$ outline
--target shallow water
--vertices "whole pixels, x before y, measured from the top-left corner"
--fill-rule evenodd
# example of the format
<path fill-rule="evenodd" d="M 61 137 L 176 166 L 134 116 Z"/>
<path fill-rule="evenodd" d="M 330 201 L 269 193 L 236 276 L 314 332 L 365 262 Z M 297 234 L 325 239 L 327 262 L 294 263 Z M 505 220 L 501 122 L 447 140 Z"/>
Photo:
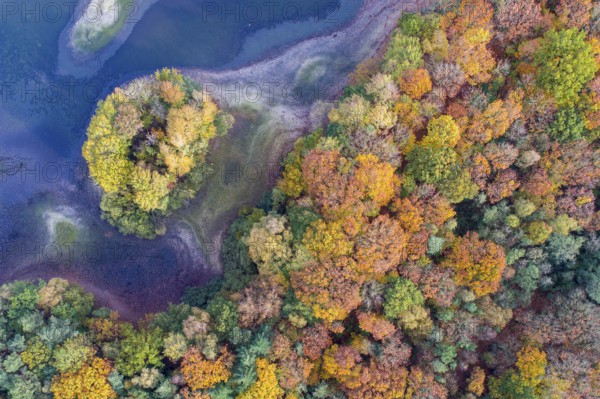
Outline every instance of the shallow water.
<path fill-rule="evenodd" d="M 99 217 L 99 194 L 88 180 L 80 150 L 85 137 L 85 129 L 97 102 L 116 86 L 126 81 L 165 66 L 208 68 L 217 70 L 249 63 L 293 42 L 339 27 L 350 20 L 361 4 L 361 0 L 343 0 L 341 8 L 339 0 L 281 1 L 223 0 L 218 1 L 182 0 L 160 0 L 151 6 L 135 26 L 125 42 L 94 76 L 83 79 L 57 74 L 58 42 L 61 33 L 70 20 L 74 3 L 39 0 L 27 0 L 1 3 L 0 12 L 0 282 L 19 277 L 28 278 L 62 276 L 93 282 L 102 289 L 109 287 L 131 297 L 152 293 L 159 286 L 184 280 L 191 284 L 203 281 L 208 276 L 199 269 L 194 272 L 180 269 L 180 264 L 191 261 L 173 249 L 179 245 L 172 236 L 150 242 L 122 236 Z M 61 213 L 78 231 L 76 243 L 57 245 L 48 216 Z M 164 299 L 176 300 L 180 292 L 167 292 Z M 195 254 L 200 268 L 202 254 Z"/>

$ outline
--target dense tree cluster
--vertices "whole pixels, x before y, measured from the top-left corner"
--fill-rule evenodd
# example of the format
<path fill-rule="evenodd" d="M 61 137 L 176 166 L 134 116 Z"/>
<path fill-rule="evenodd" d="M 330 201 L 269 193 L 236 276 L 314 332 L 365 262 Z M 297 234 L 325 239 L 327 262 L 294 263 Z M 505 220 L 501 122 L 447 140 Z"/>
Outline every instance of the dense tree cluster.
<path fill-rule="evenodd" d="M 329 115 L 329 126 L 298 140 L 283 164 L 282 178 L 256 209 L 243 208 L 222 245 L 224 276 L 203 287 L 189 288 L 182 303 L 140 321 L 136 328 L 104 309 L 92 309 L 92 297 L 64 281 L 6 284 L 0 291 L 0 391 L 12 399 L 46 398 L 309 399 L 519 399 L 600 398 L 600 216 L 596 198 L 600 176 L 600 150 L 596 140 L 600 131 L 600 9 L 588 0 L 503 0 L 462 0 L 458 6 L 440 4 L 439 13 L 403 16 L 382 58 L 367 61 L 351 76 L 352 83 Z M 162 93 L 153 105 L 165 111 L 168 141 L 154 149 L 175 158 L 160 165 L 125 155 L 132 147 L 124 147 L 122 135 L 104 137 L 123 158 L 92 172 L 108 194 L 127 192 L 138 210 L 162 205 L 162 194 L 135 199 L 143 179 L 185 175 L 185 155 L 175 143 L 187 142 L 187 127 L 199 122 L 183 108 L 190 98 L 173 88 L 182 82 L 156 80 Z M 119 92 L 100 109 L 119 108 Z M 116 123 L 123 132 L 134 118 Z M 107 167 L 138 173 L 112 173 Z"/>
<path fill-rule="evenodd" d="M 206 174 L 205 158 L 211 138 L 225 134 L 232 124 L 232 116 L 219 110 L 215 102 L 204 93 L 198 85 L 175 70 L 164 69 L 155 73 L 154 79 L 140 79 L 129 84 L 124 88 L 118 88 L 104 100 L 100 102 L 87 130 L 87 140 L 83 147 L 83 154 L 88 164 L 91 177 L 104 191 L 101 206 L 103 217 L 125 234 L 133 234 L 145 238 L 152 238 L 163 231 L 164 227 L 157 222 L 157 218 L 179 208 L 185 200 L 193 198 Z"/>

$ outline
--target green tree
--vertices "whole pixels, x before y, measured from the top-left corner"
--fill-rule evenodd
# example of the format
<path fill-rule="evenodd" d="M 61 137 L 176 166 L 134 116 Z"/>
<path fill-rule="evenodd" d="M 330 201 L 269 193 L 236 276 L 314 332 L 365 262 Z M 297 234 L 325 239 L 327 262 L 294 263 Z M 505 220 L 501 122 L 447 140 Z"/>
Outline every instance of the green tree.
<path fill-rule="evenodd" d="M 488 384 L 489 394 L 492 399 L 540 399 L 540 396 L 536 394 L 535 389 L 517 374 L 514 370 L 510 370 L 498 378 L 491 377 Z"/>
<path fill-rule="evenodd" d="M 78 323 L 82 322 L 85 317 L 89 316 L 93 308 L 94 302 L 94 295 L 85 291 L 79 286 L 71 284 L 67 289 L 62 296 L 61 302 L 50 310 L 52 314 L 57 317 L 70 320 Z"/>
<path fill-rule="evenodd" d="M 222 336 L 225 336 L 231 332 L 237 324 L 239 316 L 238 315 L 237 305 L 231 301 L 226 299 L 222 295 L 218 295 L 209 302 L 206 309 L 210 315 L 213 323 L 213 327 L 214 331 Z"/>
<path fill-rule="evenodd" d="M 576 140 L 586 137 L 588 137 L 589 133 L 584 119 L 580 112 L 573 106 L 570 106 L 559 109 L 556 114 L 553 122 L 549 127 L 548 132 L 551 138 L 562 142 Z"/>
<path fill-rule="evenodd" d="M 446 147 L 438 148 L 418 145 L 407 157 L 408 164 L 406 168 L 406 173 L 425 183 L 436 184 L 445 180 L 451 176 L 454 169 L 457 165 L 458 157 L 456 153 L 452 148 Z"/>
<path fill-rule="evenodd" d="M 138 331 L 130 330 L 120 344 L 118 356 L 115 364 L 120 373 L 126 376 L 131 376 L 139 372 L 145 367 L 151 366 L 162 367 L 162 354 L 163 339 L 161 330 L 156 329 L 149 331 Z"/>
<path fill-rule="evenodd" d="M 152 214 L 145 212 L 138 207 L 131 198 L 130 194 L 125 195 L 118 193 L 107 193 L 103 195 L 100 205 L 102 212 L 102 218 L 106 220 L 111 224 L 118 227 L 119 231 L 124 235 L 132 234 L 142 238 L 152 239 L 156 237 L 157 231 Z"/>
<path fill-rule="evenodd" d="M 107 97 L 104 101 L 100 101 L 95 114 L 91 121 L 87 131 L 88 139 L 83 145 L 82 153 L 88 164 L 90 175 L 106 193 L 115 193 L 125 188 L 129 180 L 133 165 L 128 156 L 130 144 L 130 137 L 115 133 L 111 127 L 115 124 L 118 104 L 124 100 L 122 94 L 117 91 Z"/>
<path fill-rule="evenodd" d="M 401 277 L 397 277 L 391 282 L 385 292 L 384 312 L 387 317 L 391 319 L 397 319 L 401 317 L 403 313 L 411 311 L 415 307 L 422 307 L 424 304 L 424 298 L 421 292 L 415 284 L 411 281 Z"/>
<path fill-rule="evenodd" d="M 403 72 L 408 69 L 416 69 L 424 65 L 423 57 L 423 53 L 420 41 L 417 37 L 407 36 L 398 30 L 393 34 L 387 49 L 384 59 L 383 71 L 397 78 L 402 75 Z"/>
<path fill-rule="evenodd" d="M 79 369 L 94 356 L 95 350 L 89 343 L 84 335 L 78 335 L 78 336 L 68 339 L 61 345 L 53 351 L 52 364 L 60 373 L 77 371 Z"/>
<path fill-rule="evenodd" d="M 36 337 L 30 341 L 25 350 L 21 353 L 21 357 L 23 361 L 28 367 L 31 371 L 46 364 L 50 358 L 51 354 L 51 350 L 38 338 Z"/>
<path fill-rule="evenodd" d="M 590 81 L 599 69 L 594 57 L 594 51 L 590 43 L 586 41 L 586 33 L 573 28 L 558 31 L 550 30 L 544 35 L 541 46 L 535 53 L 535 63 L 538 68 L 538 84 L 553 95 L 559 104 L 571 104 L 576 102 L 578 94 L 586 83 Z"/>
<path fill-rule="evenodd" d="M 430 120 L 427 126 L 427 134 L 419 145 L 437 148 L 448 147 L 455 147 L 460 138 L 460 129 L 452 117 L 448 115 L 443 115 Z"/>

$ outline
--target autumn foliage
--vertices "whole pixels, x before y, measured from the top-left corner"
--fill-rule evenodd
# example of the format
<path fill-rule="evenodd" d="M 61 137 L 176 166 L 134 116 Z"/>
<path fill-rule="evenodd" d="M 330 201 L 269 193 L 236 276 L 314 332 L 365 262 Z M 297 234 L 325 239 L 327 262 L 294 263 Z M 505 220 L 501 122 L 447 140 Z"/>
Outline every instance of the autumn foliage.
<path fill-rule="evenodd" d="M 227 381 L 231 374 L 229 370 L 232 360 L 232 356 L 225 348 L 223 353 L 219 355 L 217 359 L 213 361 L 206 359 L 197 347 L 190 347 L 182 360 L 181 367 L 181 371 L 186 383 L 191 389 L 196 390 L 210 388 L 221 382 Z"/>
<path fill-rule="evenodd" d="M 183 301 L 134 325 L 103 309 L 93 309 L 93 298 L 62 279 L 34 283 L 16 282 L 0 287 L 0 397 L 23 399 L 44 398 L 49 388 L 55 398 L 348 399 L 592 399 L 600 397 L 600 221 L 597 193 L 600 182 L 600 7 L 589 0 L 436 1 L 434 12 L 403 15 L 380 54 L 360 65 L 335 104 L 327 107 L 328 122 L 297 141 L 283 162 L 280 179 L 255 208 L 243 207 L 220 244 L 223 275 L 185 293 Z M 150 221 L 148 212 L 167 208 L 185 198 L 174 195 L 202 159 L 209 139 L 228 124 L 214 102 L 190 89 L 192 83 L 166 69 L 153 80 L 154 104 L 139 109 L 119 89 L 101 104 L 91 123 L 84 156 L 97 160 L 90 171 L 106 191 L 106 210 L 132 231 Z M 101 148 L 109 148 L 113 162 L 102 159 Z"/>
<path fill-rule="evenodd" d="M 78 370 L 62 374 L 54 378 L 52 384 L 51 391 L 56 399 L 78 399 L 82 398 L 99 399 L 108 399 L 118 397 L 107 380 L 107 377 L 112 369 L 107 360 L 99 358 L 93 358 L 90 362 L 86 364 Z"/>
<path fill-rule="evenodd" d="M 477 233 L 469 233 L 456 241 L 444 263 L 445 267 L 451 268 L 455 270 L 455 281 L 458 285 L 465 286 L 473 290 L 476 296 L 480 297 L 497 291 L 498 290 L 503 271 L 506 265 L 506 260 L 504 251 L 502 247 L 490 241 L 481 240 Z"/>

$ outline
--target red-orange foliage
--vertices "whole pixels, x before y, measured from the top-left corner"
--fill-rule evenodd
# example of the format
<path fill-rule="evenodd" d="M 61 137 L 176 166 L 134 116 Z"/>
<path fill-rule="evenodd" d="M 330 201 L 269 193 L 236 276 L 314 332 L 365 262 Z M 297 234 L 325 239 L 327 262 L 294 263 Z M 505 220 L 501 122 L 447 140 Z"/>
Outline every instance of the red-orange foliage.
<path fill-rule="evenodd" d="M 491 23 L 494 13 L 493 7 L 487 0 L 462 0 L 459 7 L 458 15 L 453 22 L 450 32 L 452 34 L 461 34 L 470 29 L 477 28 L 483 28 L 487 29 L 491 27 Z"/>
<path fill-rule="evenodd" d="M 276 333 L 273 339 L 271 351 L 273 360 L 277 360 L 279 373 L 278 376 L 279 385 L 286 390 L 292 390 L 302 383 L 306 383 L 312 368 L 312 364 L 305 358 L 301 357 L 292 345 L 292 341 L 287 337 L 280 333 Z"/>
<path fill-rule="evenodd" d="M 486 143 L 491 140 L 503 136 L 512 123 L 509 113 L 503 100 L 496 100 L 489 105 L 483 112 L 476 113 L 472 118 L 471 123 L 465 133 L 464 137 L 472 142 L 479 143 Z"/>
<path fill-rule="evenodd" d="M 390 399 L 403 398 L 406 390 L 408 371 L 405 367 L 393 368 L 389 368 L 382 364 L 376 361 L 371 361 L 368 367 L 363 367 L 360 377 L 360 385 L 353 389 L 346 389 L 345 391 L 349 399 Z"/>
<path fill-rule="evenodd" d="M 520 328 L 519 333 L 529 338 L 534 342 L 541 345 L 551 344 L 557 348 L 562 346 L 578 353 L 596 357 L 600 355 L 600 346 L 596 344 L 600 341 L 600 315 L 597 310 L 597 306 L 589 301 L 582 290 L 575 290 L 566 295 L 560 295 L 550 301 L 541 312 L 532 310 L 517 314 L 516 319 Z"/>
<path fill-rule="evenodd" d="M 311 262 L 298 271 L 294 271 L 291 275 L 291 282 L 297 296 L 303 303 L 312 308 L 316 316 L 330 322 L 345 319 L 351 311 L 361 305 L 360 289 L 365 276 L 360 276 L 356 271 L 356 264 L 351 258 L 342 257 L 333 260 L 321 262 Z"/>
<path fill-rule="evenodd" d="M 425 269 L 425 270 L 417 284 L 426 299 L 429 299 L 439 306 L 447 307 L 450 306 L 457 290 L 451 271 L 434 265 Z"/>
<path fill-rule="evenodd" d="M 447 389 L 442 385 L 435 381 L 433 372 L 425 371 L 417 367 L 411 367 L 408 379 L 408 386 L 406 392 L 406 397 L 413 399 L 428 399 L 432 398 L 439 399 L 446 399 L 448 394 Z"/>
<path fill-rule="evenodd" d="M 395 216 L 399 222 L 402 229 L 409 233 L 413 233 L 420 230 L 424 224 L 424 209 L 409 197 L 410 198 L 399 198 L 394 201 L 392 208 L 395 212 Z"/>
<path fill-rule="evenodd" d="M 348 346 L 341 346 L 336 344 L 326 350 L 323 357 L 322 372 L 324 378 L 331 378 L 337 380 L 343 388 L 350 390 L 359 388 L 362 384 L 360 379 L 362 368 L 361 363 L 362 359 L 358 351 L 352 347 Z"/>
<path fill-rule="evenodd" d="M 184 399 L 211 399 L 210 395 L 206 393 L 194 391 L 190 391 L 187 387 L 183 389 L 180 392 L 183 398 Z"/>
<path fill-rule="evenodd" d="M 586 140 L 573 141 L 575 142 L 560 145 L 554 142 L 549 152 L 544 155 L 540 161 L 540 165 L 544 167 L 547 171 L 551 182 L 557 186 L 562 185 L 574 186 L 578 185 L 593 188 L 600 183 L 600 153 L 591 146 Z"/>
<path fill-rule="evenodd" d="M 480 153 L 476 153 L 470 160 L 468 163 L 468 167 L 469 173 L 473 182 L 482 190 L 486 187 L 489 176 L 491 172 L 491 168 L 487 159 Z"/>
<path fill-rule="evenodd" d="M 521 190 L 526 192 L 535 196 L 543 196 L 547 194 L 551 191 L 553 187 L 548 175 L 545 169 L 537 168 L 527 174 L 525 180 L 521 186 Z"/>
<path fill-rule="evenodd" d="M 496 170 L 502 170 L 506 169 L 512 165 L 517 158 L 519 154 L 519 150 L 514 146 L 508 143 L 504 143 L 498 144 L 494 142 L 490 142 L 486 147 L 484 151 L 485 156 L 494 168 Z"/>
<path fill-rule="evenodd" d="M 380 215 L 365 227 L 365 232 L 356 239 L 355 257 L 359 272 L 380 275 L 384 274 L 391 270 L 407 258 L 406 248 L 406 236 L 398 221 L 393 219 L 386 215 Z"/>
<path fill-rule="evenodd" d="M 451 204 L 445 197 L 435 190 L 435 187 L 430 185 L 422 185 L 417 187 L 409 197 L 396 199 L 391 207 L 396 219 L 400 222 L 400 226 L 408 233 L 415 233 L 423 229 L 425 224 L 432 224 L 439 227 L 447 221 L 455 216 L 455 212 Z"/>
<path fill-rule="evenodd" d="M 371 76 L 375 75 L 378 71 L 381 60 L 376 58 L 370 58 L 360 63 L 359 63 L 354 72 L 349 75 L 348 80 L 350 85 L 354 85 L 363 84 L 367 82 Z"/>
<path fill-rule="evenodd" d="M 520 185 L 517 174 L 513 169 L 507 169 L 499 172 L 494 179 L 487 185 L 486 192 L 490 203 L 494 204 L 505 198 L 510 197 L 512 194 Z"/>
<path fill-rule="evenodd" d="M 353 212 L 360 211 L 359 205 L 361 194 L 359 187 L 350 183 L 348 174 L 341 174 L 338 169 L 348 168 L 347 161 L 342 157 L 338 151 L 327 151 L 316 149 L 311 151 L 306 155 L 302 164 L 302 172 L 307 188 L 308 194 L 312 196 L 321 208 L 322 212 L 325 217 L 333 218 L 349 214 Z"/>
<path fill-rule="evenodd" d="M 425 94 L 432 90 L 432 82 L 428 70 L 424 68 L 420 68 L 418 69 L 410 69 L 406 70 L 400 79 L 400 89 L 414 99 L 420 99 Z"/>
<path fill-rule="evenodd" d="M 302 342 L 303 346 L 303 355 L 314 361 L 318 359 L 322 356 L 324 350 L 330 346 L 332 342 L 329 332 L 325 326 L 321 324 L 315 324 L 314 326 L 306 328 L 303 332 Z"/>
<path fill-rule="evenodd" d="M 359 327 L 364 331 L 371 334 L 375 340 L 380 341 L 391 335 L 396 331 L 396 327 L 383 316 L 372 313 L 364 313 L 360 312 L 357 317 L 359 322 Z"/>
<path fill-rule="evenodd" d="M 350 161 L 342 157 L 338 151 L 326 151 L 317 149 L 311 151 L 305 156 L 302 166 L 303 177 L 307 187 L 307 191 L 316 201 L 325 217 L 332 219 L 338 219 L 351 215 L 359 215 L 363 212 L 375 213 L 392 199 L 399 186 L 400 181 L 392 165 L 381 161 L 374 155 L 357 155 L 358 166 L 353 170 Z"/>
<path fill-rule="evenodd" d="M 577 220 L 580 226 L 585 227 L 591 222 L 594 216 L 595 206 L 595 196 L 592 190 L 584 187 L 570 187 L 565 190 L 563 195 L 557 199 L 556 206 L 557 204 L 556 211 L 559 214 L 565 214 Z"/>
<path fill-rule="evenodd" d="M 205 389 L 214 387 L 218 383 L 227 381 L 232 373 L 229 370 L 233 361 L 233 356 L 225 348 L 217 359 L 213 361 L 206 359 L 196 346 L 191 346 L 183 357 L 180 369 L 187 385 L 193 390 Z"/>
<path fill-rule="evenodd" d="M 400 180 L 398 176 L 395 172 L 395 168 L 390 164 L 379 160 L 376 156 L 369 154 L 360 154 L 355 158 L 358 162 L 358 166 L 355 171 L 352 183 L 356 184 L 361 190 L 361 198 L 370 200 L 374 202 L 376 207 L 375 211 L 379 211 L 379 207 L 387 205 L 393 198 L 400 185 Z"/>
<path fill-rule="evenodd" d="M 384 364 L 386 368 L 397 369 L 402 366 L 409 365 L 412 352 L 412 346 L 403 340 L 402 332 L 398 331 L 397 332 L 383 341 L 381 354 L 378 359 L 380 363 Z"/>
<path fill-rule="evenodd" d="M 488 47 L 488 44 L 491 38 L 491 33 L 487 30 L 483 28 L 471 28 L 451 42 L 450 48 L 450 52 L 456 54 L 456 62 L 465 73 L 468 82 L 472 85 L 488 82 L 492 77 L 491 72 L 496 65 L 496 61 Z"/>
<path fill-rule="evenodd" d="M 408 242 L 407 247 L 407 253 L 408 259 L 413 261 L 417 260 L 426 254 L 428 247 L 429 234 L 427 230 L 423 229 L 416 233 L 411 236 Z"/>
<path fill-rule="evenodd" d="M 87 326 L 98 341 L 111 341 L 121 337 L 122 326 L 127 323 L 119 321 L 119 315 L 117 311 L 112 311 L 108 318 L 94 318 L 90 319 L 86 322 Z"/>
<path fill-rule="evenodd" d="M 502 247 L 490 241 L 480 240 L 478 234 L 474 232 L 468 232 L 464 237 L 457 239 L 448 256 L 442 265 L 455 271 L 454 279 L 458 285 L 470 287 L 477 297 L 480 297 L 497 291 L 499 287 L 503 271 L 506 266 L 506 260 L 504 251 Z"/>
<path fill-rule="evenodd" d="M 452 205 L 445 197 L 435 190 L 434 186 L 428 185 L 424 185 L 419 187 L 411 194 L 411 198 L 415 198 L 415 200 L 419 205 L 423 207 L 424 211 L 423 217 L 426 224 L 432 224 L 439 227 L 447 221 L 455 216 L 456 214 Z"/>

